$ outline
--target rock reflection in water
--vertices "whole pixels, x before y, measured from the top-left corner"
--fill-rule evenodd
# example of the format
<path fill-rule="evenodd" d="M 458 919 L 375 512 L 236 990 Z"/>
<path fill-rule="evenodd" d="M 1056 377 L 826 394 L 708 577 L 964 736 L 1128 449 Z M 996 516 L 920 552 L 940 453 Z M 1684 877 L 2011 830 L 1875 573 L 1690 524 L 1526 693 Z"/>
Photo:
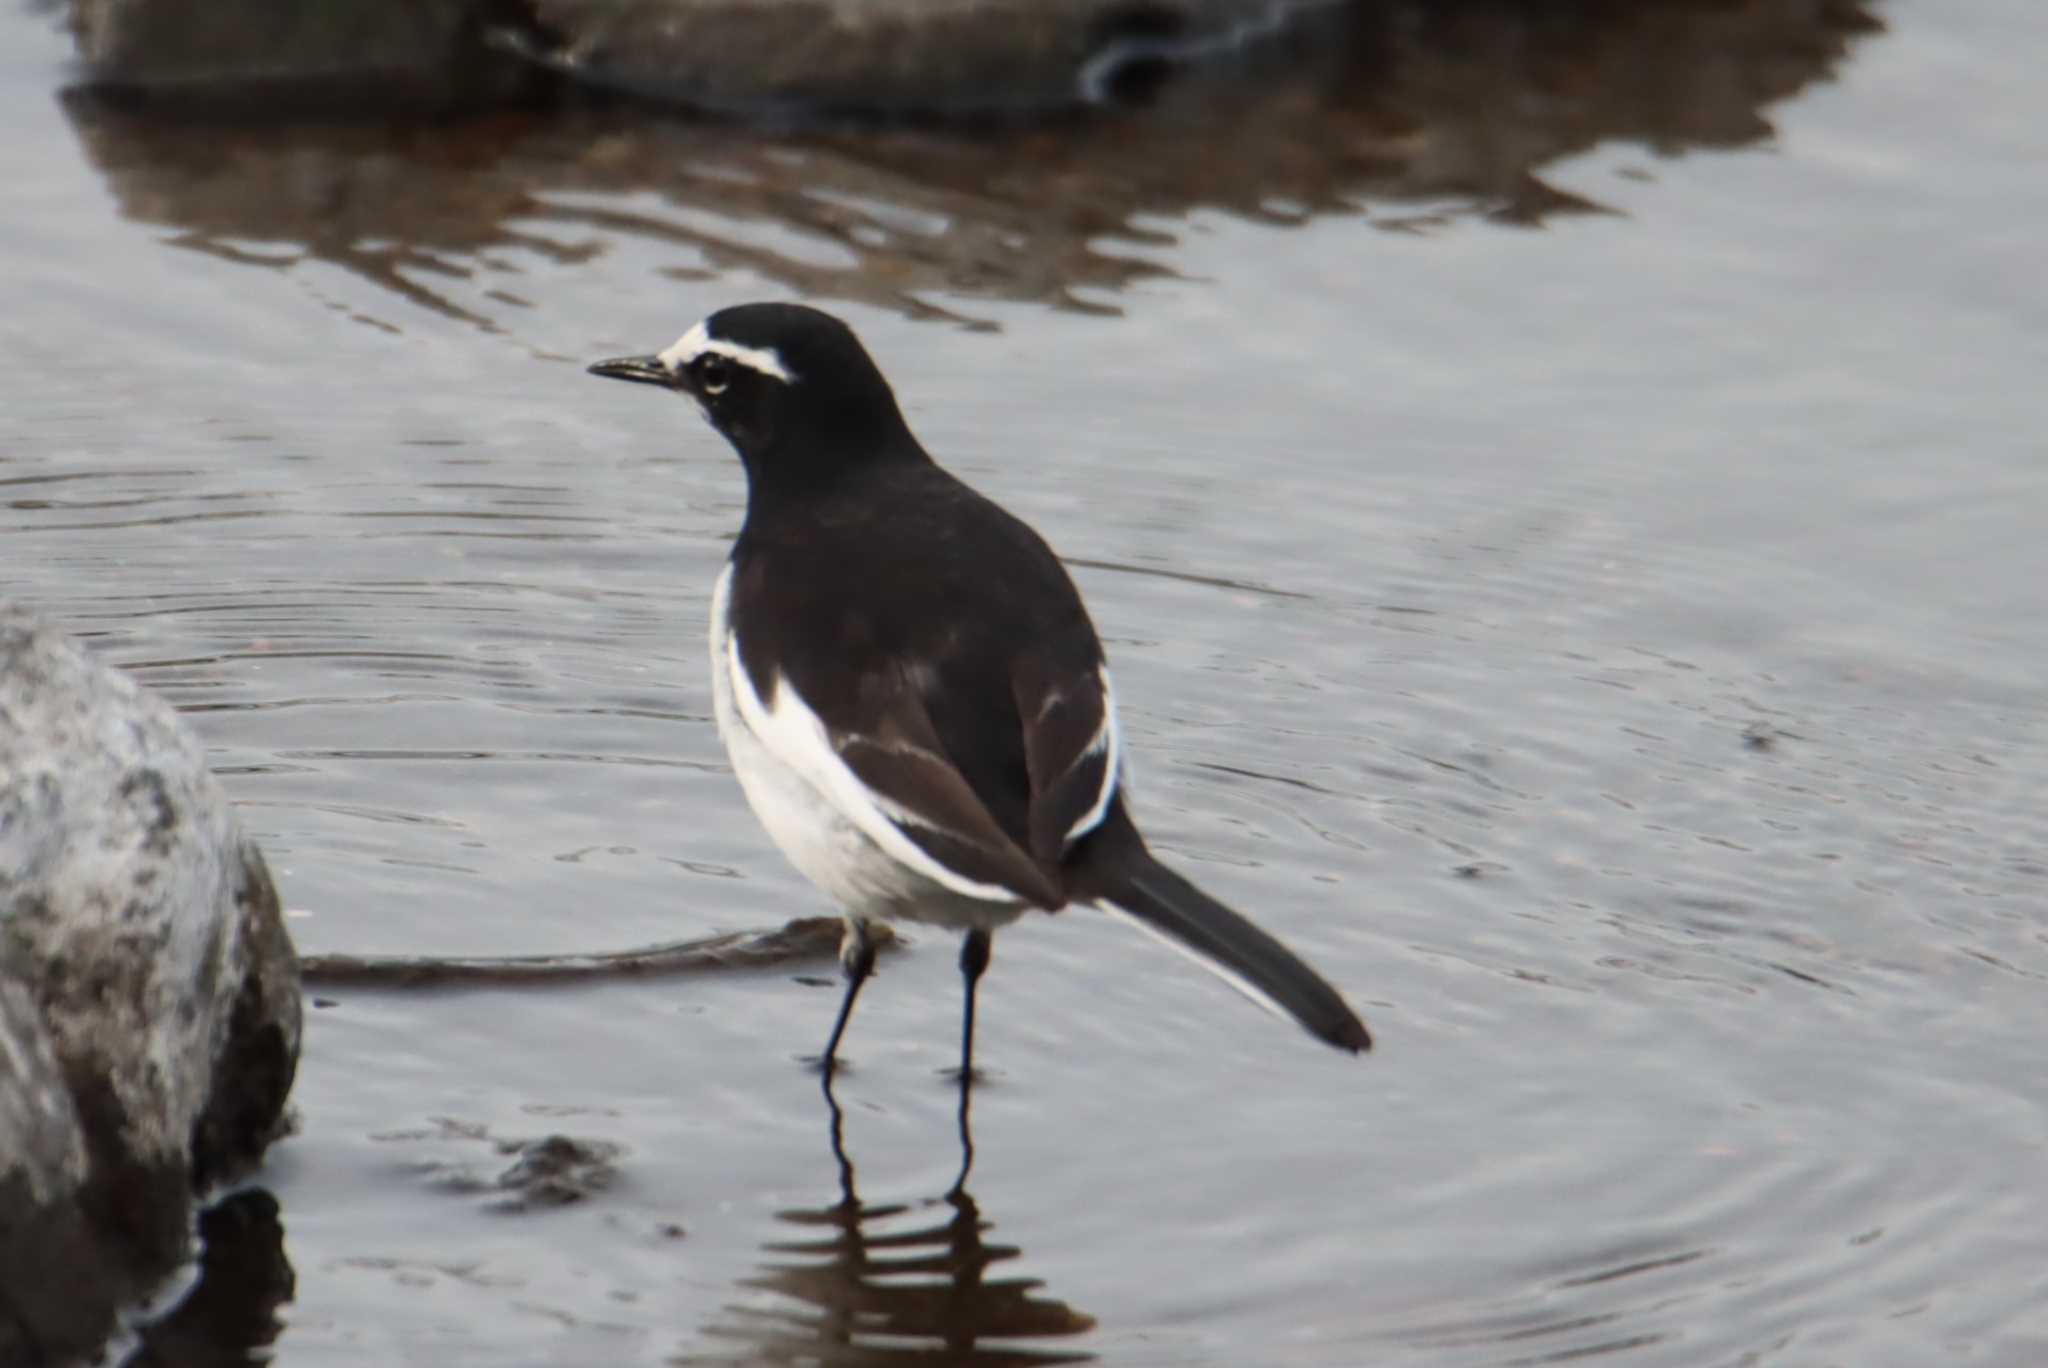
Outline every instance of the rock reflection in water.
<path fill-rule="evenodd" d="M 254 1188 L 232 1192 L 201 1212 L 198 1223 L 202 1246 L 199 1280 L 175 1307 L 139 1330 L 140 1348 L 125 1361 L 125 1368 L 227 1368 L 265 1361 L 282 1328 L 278 1309 L 292 1300 L 297 1282 L 286 1253 L 278 1203 L 269 1192 Z"/>
<path fill-rule="evenodd" d="M 1226 69 L 1166 85 L 1148 106 L 1047 123 L 956 132 L 896 127 L 757 130 L 697 121 L 648 105 L 513 111 L 463 121 L 294 125 L 266 116 L 183 125 L 159 110 L 124 110 L 76 91 L 67 104 L 77 130 L 128 216 L 171 229 L 173 244 L 275 269 L 307 261 L 334 264 L 418 307 L 495 330 L 528 301 L 518 293 L 522 273 L 577 264 L 624 237 L 673 249 L 663 273 L 696 279 L 738 268 L 776 280 L 811 298 L 853 300 L 923 316 L 971 312 L 974 297 L 1111 311 L 1117 291 L 1170 269 L 1139 254 L 1174 242 L 1173 218 L 1210 208 L 1287 224 L 1326 214 L 1367 212 L 1382 226 L 1413 229 L 1466 213 L 1526 222 L 1601 206 L 1541 182 L 1546 165 L 1606 141 L 1632 140 L 1661 155 L 1767 139 L 1769 106 L 1834 73 L 1857 36 L 1880 27 L 1864 0 L 1638 1 L 1568 6 L 1471 0 L 1462 4 L 1342 6 Z"/>
<path fill-rule="evenodd" d="M 858 1196 L 853 1165 L 843 1144 L 843 1114 L 827 1078 L 823 1091 L 829 1111 L 831 1148 L 839 1173 L 839 1199 L 826 1207 L 781 1212 L 778 1219 L 806 1232 L 805 1237 L 768 1243 L 769 1260 L 742 1287 L 778 1294 L 793 1306 L 731 1305 L 728 1320 L 707 1327 L 706 1335 L 747 1346 L 736 1359 L 692 1358 L 687 1363 L 814 1364 L 845 1368 L 877 1368 L 938 1362 L 976 1368 L 1033 1368 L 1093 1361 L 1096 1355 L 1074 1348 L 1038 1348 L 1027 1342 L 1083 1335 L 1094 1328 L 1095 1320 L 1059 1301 L 1036 1295 L 1040 1282 L 1032 1278 L 988 1278 L 990 1268 L 1020 1257 L 1018 1247 L 986 1242 L 991 1225 L 966 1187 L 973 1159 L 970 1119 L 971 1090 L 963 1086 L 958 1116 L 962 1163 L 956 1183 L 945 1195 L 922 1203 L 867 1205 Z"/>

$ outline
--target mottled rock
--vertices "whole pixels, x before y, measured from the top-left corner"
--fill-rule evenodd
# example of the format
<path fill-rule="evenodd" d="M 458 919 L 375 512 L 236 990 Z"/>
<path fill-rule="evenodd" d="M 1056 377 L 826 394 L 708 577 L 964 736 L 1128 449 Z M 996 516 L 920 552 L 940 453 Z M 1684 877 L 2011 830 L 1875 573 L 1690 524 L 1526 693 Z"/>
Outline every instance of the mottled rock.
<path fill-rule="evenodd" d="M 295 960 L 265 865 L 206 768 L 200 746 L 166 705 L 21 609 L 0 604 L 0 1363 L 55 1362 L 97 1341 L 115 1307 L 186 1256 L 194 1190 L 249 1166 L 278 1131 L 297 1058 L 300 1022 Z"/>
<path fill-rule="evenodd" d="M 73 1199 L 88 1178 L 85 1137 L 35 1002 L 26 986 L 0 973 L 0 1364 L 35 1363 L 40 1345 L 88 1346 L 105 1337 L 116 1304 L 113 1297 L 79 1298 L 68 1295 L 68 1282 L 102 1257 L 98 1242 Z"/>

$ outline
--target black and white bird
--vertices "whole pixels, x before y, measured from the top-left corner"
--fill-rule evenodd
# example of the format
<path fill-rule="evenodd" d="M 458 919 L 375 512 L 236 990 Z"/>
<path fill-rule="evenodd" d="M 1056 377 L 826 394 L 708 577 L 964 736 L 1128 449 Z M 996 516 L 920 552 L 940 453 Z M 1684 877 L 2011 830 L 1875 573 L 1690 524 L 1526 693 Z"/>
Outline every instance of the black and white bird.
<path fill-rule="evenodd" d="M 1154 859 L 1125 808 L 1123 743 L 1104 648 L 1062 563 L 1031 528 L 936 465 L 907 426 L 889 385 L 848 325 L 803 305 L 764 303 L 721 309 L 660 353 L 598 362 L 591 373 L 683 392 L 738 452 L 749 485 L 745 520 L 712 596 L 710 646 L 716 722 L 749 805 L 783 853 L 842 909 L 847 927 L 840 955 L 848 983 L 822 1062 L 829 1075 L 856 998 L 875 961 L 868 927 L 878 919 L 901 919 L 964 931 L 961 1078 L 971 1077 L 976 985 L 990 958 L 991 934 L 1029 911 L 1087 904 L 1127 919 L 1194 957 L 1255 1000 L 1344 1051 L 1369 1049 L 1369 1031 L 1333 988 L 1277 940 Z"/>

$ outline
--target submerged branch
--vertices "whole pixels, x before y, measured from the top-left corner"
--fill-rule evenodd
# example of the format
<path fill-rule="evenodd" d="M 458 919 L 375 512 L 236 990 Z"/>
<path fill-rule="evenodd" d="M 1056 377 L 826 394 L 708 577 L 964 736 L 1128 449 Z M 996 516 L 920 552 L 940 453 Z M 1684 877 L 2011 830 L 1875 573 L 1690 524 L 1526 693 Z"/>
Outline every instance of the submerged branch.
<path fill-rule="evenodd" d="M 488 985 L 564 982 L 613 977 L 769 967 L 837 955 L 843 924 L 838 917 L 799 918 L 772 930 L 736 932 L 618 951 L 583 954 L 462 957 L 314 955 L 300 957 L 300 977 L 304 984 L 326 986 L 426 987 L 453 984 Z M 887 925 L 871 927 L 871 938 L 878 947 L 892 945 L 897 938 Z"/>

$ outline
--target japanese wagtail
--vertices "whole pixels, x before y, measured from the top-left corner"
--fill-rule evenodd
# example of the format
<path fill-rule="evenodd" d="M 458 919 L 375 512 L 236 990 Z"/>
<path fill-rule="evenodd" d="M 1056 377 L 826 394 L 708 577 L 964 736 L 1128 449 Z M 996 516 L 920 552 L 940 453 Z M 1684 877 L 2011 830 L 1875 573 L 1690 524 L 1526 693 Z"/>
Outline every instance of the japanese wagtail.
<path fill-rule="evenodd" d="M 875 956 L 868 929 L 878 919 L 900 919 L 964 931 L 961 1078 L 971 1078 L 976 986 L 989 961 L 992 933 L 1028 912 L 1083 904 L 1123 917 L 1189 954 L 1253 999 L 1344 1051 L 1368 1050 L 1371 1036 L 1338 992 L 1279 941 L 1154 859 L 1128 813 L 1122 789 L 1124 746 L 1103 649 L 1077 590 L 1057 557 L 1031 528 L 938 466 L 911 432 L 884 377 L 847 324 L 810 307 L 764 302 L 719 310 L 660 353 L 598 362 L 590 373 L 685 393 L 737 452 L 748 480 L 746 517 L 711 599 L 710 652 L 716 723 L 747 801 L 777 846 L 843 910 L 845 991 L 822 1061 L 827 1074 Z"/>

